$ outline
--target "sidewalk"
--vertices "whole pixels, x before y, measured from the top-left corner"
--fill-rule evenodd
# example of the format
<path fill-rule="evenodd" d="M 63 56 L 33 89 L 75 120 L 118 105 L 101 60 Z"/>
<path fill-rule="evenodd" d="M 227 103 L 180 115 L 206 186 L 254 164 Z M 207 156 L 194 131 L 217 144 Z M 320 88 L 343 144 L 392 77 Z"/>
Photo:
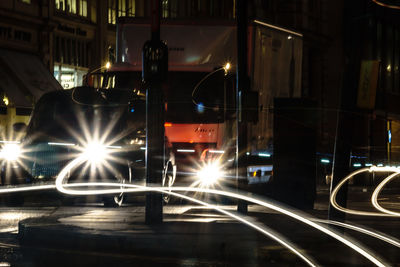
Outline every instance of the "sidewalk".
<path fill-rule="evenodd" d="M 157 257 L 194 258 L 221 261 L 245 261 L 257 259 L 259 255 L 259 242 L 260 236 L 257 232 L 242 224 L 236 222 L 211 210 L 194 206 L 183 206 L 173 207 L 165 206 L 164 211 L 164 219 L 162 224 L 154 225 L 145 225 L 144 220 L 144 207 L 98 208 L 66 215 L 63 206 L 50 216 L 26 219 L 20 222 L 18 236 L 23 246 L 59 248 L 65 250 L 89 251 L 149 255 L 157 255 Z M 273 242 L 264 237 L 267 243 Z"/>
<path fill-rule="evenodd" d="M 95 256 L 107 254 L 113 255 L 155 258 L 163 257 L 172 260 L 171 266 L 267 266 L 272 264 L 280 266 L 296 266 L 305 264 L 301 259 L 276 242 L 243 224 L 209 209 L 197 206 L 181 205 L 177 206 L 167 205 L 164 209 L 163 223 L 156 225 L 145 225 L 144 220 L 144 207 L 136 207 L 132 206 L 116 208 L 91 207 L 60 207 L 53 214 L 44 217 L 27 219 L 20 222 L 18 235 L 22 246 L 34 249 L 50 248 L 63 253 L 61 257 L 75 253 L 75 257 L 81 257 L 78 252 L 96 252 Z M 267 224 L 301 247 L 302 251 L 309 253 L 320 263 L 335 266 L 367 266 L 371 263 L 347 247 L 342 245 L 318 231 L 267 209 L 256 206 L 249 206 L 249 216 L 257 216 L 261 223 Z M 377 247 L 371 246 L 382 255 L 388 255 L 399 263 L 398 248 L 385 246 L 369 238 L 366 244 L 370 245 L 371 240 Z M 398 223 L 396 219 L 388 220 L 379 220 L 379 228 L 394 231 Z M 322 209 L 307 212 L 322 219 L 326 219 L 327 210 Z M 376 218 L 366 218 L 359 220 L 371 225 L 377 224 Z M 225 209 L 235 212 L 236 206 L 225 205 Z M 135 264 L 135 266 L 154 266 L 154 264 Z M 97 261 L 83 265 L 100 265 Z M 47 249 L 41 256 L 48 256 L 49 250 Z M 132 262 L 118 266 L 131 266 Z M 211 262 L 199 264 L 198 260 Z M 66 266 L 72 266 L 69 261 Z"/>

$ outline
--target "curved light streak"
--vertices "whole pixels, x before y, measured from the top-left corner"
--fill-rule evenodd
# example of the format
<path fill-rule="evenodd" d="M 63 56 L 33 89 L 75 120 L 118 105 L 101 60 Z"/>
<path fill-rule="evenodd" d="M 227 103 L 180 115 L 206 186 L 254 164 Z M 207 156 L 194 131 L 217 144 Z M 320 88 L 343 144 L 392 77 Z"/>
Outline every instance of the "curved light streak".
<path fill-rule="evenodd" d="M 45 190 L 56 189 L 56 188 L 55 184 L 47 184 L 45 185 L 24 186 L 9 186 L 5 187 L 5 186 L 0 187 L 0 194 L 9 193 L 25 192 L 30 191 L 36 191 Z"/>
<path fill-rule="evenodd" d="M 330 198 L 330 202 L 334 208 L 343 212 L 356 215 L 371 216 L 393 216 L 395 215 L 378 212 L 375 212 L 361 211 L 345 208 L 339 205 L 336 200 L 337 193 L 344 184 L 346 182 L 353 177 L 358 174 L 365 172 L 391 172 L 395 171 L 395 168 L 389 167 L 378 167 L 372 166 L 374 167 L 367 168 L 363 168 L 353 172 L 341 180 L 337 185 L 332 191 Z"/>
<path fill-rule="evenodd" d="M 378 202 L 378 197 L 383 187 L 389 182 L 393 179 L 400 174 L 400 171 L 396 168 L 391 168 L 391 172 L 392 171 L 396 173 L 390 175 L 387 177 L 377 186 L 372 195 L 371 200 L 372 205 L 377 209 L 382 212 L 393 216 L 400 216 L 400 213 L 398 212 L 391 211 L 382 207 Z"/>
<path fill-rule="evenodd" d="M 288 249 L 299 257 L 310 266 L 318 266 L 313 260 L 312 258 L 304 253 L 301 253 L 299 249 L 297 248 L 287 240 L 271 229 L 265 226 L 258 225 L 238 215 L 225 210 L 219 207 L 185 195 L 167 191 L 163 190 L 155 190 L 161 193 L 166 193 L 201 205 L 205 207 L 213 209 L 234 219 L 242 223 L 247 225 L 256 230 L 269 237 Z"/>
<path fill-rule="evenodd" d="M 310 266 L 318 266 L 311 258 L 311 257 L 300 252 L 301 251 L 284 238 L 277 233 L 265 226 L 261 226 L 251 222 L 243 217 L 222 209 L 217 206 L 180 194 L 163 190 L 165 188 L 149 188 L 142 186 L 130 184 L 108 183 L 84 183 L 62 184 L 68 172 L 78 165 L 86 162 L 85 156 L 81 156 L 67 164 L 58 175 L 55 185 L 43 185 L 24 187 L 17 187 L 0 189 L 0 193 L 18 192 L 36 190 L 55 189 L 60 189 L 59 191 L 67 194 L 80 195 L 87 193 L 94 194 L 104 194 L 128 192 L 135 192 L 154 191 L 179 197 L 215 210 L 245 224 L 269 237 L 288 249 L 299 257 Z M 86 187 L 89 186 L 103 186 L 112 187 L 117 186 L 121 189 L 97 190 L 73 190 L 67 189 L 65 188 L 82 187 Z M 132 187 L 128 190 L 123 187 Z"/>
<path fill-rule="evenodd" d="M 396 5 L 387 4 L 377 0 L 373 0 L 371 1 L 378 5 L 388 8 L 392 9 L 396 9 L 399 10 L 400 8 L 400 6 Z"/>
<path fill-rule="evenodd" d="M 382 261 L 374 256 L 364 248 L 359 245 L 357 245 L 349 239 L 343 237 L 332 230 L 325 227 L 306 218 L 306 217 L 289 210 L 265 201 L 231 192 L 204 188 L 178 187 L 169 187 L 168 190 L 177 191 L 198 192 L 221 195 L 243 200 L 266 207 L 286 215 L 292 218 L 302 222 L 330 236 L 346 245 L 359 253 L 377 266 L 387 266 Z M 130 184 L 108 183 L 84 183 L 84 186 L 98 186 L 113 187 L 117 186 L 121 188 L 117 189 L 82 190 L 72 190 L 65 188 L 63 183 L 69 171 L 84 161 L 81 157 L 78 157 L 63 168 L 57 177 L 56 182 L 56 189 L 66 194 L 77 195 L 87 195 L 121 193 L 144 191 L 155 191 L 170 194 L 170 191 L 164 191 L 165 188 L 161 187 L 142 187 Z"/>
<path fill-rule="evenodd" d="M 379 232 L 369 230 L 365 228 L 346 223 L 341 222 L 337 221 L 327 220 L 313 219 L 313 221 L 316 221 L 321 223 L 334 225 L 338 226 L 352 230 L 365 234 L 380 240 L 388 243 L 399 248 L 400 248 L 400 242 L 396 239 L 392 237 L 388 237 L 388 236 L 382 233 L 377 233 Z"/>

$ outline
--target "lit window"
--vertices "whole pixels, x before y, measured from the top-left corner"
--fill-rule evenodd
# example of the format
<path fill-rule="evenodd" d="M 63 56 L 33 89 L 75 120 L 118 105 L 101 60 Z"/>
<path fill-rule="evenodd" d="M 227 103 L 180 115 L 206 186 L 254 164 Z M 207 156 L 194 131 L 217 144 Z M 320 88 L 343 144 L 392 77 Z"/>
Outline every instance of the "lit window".
<path fill-rule="evenodd" d="M 91 4 L 91 21 L 94 23 L 98 22 L 97 21 L 97 6 L 96 1 L 92 1 Z"/>
<path fill-rule="evenodd" d="M 77 10 L 76 5 L 76 0 L 55 0 L 55 5 L 56 9 L 63 11 L 65 11 L 71 13 L 76 14 Z"/>
<path fill-rule="evenodd" d="M 116 0 L 108 0 L 108 23 L 111 24 L 116 24 Z"/>
<path fill-rule="evenodd" d="M 76 3 L 76 0 L 67 0 L 68 3 L 69 1 L 70 6 L 70 10 L 67 11 L 74 14 L 78 13 L 77 12 Z"/>
<path fill-rule="evenodd" d="M 136 12 L 136 5 L 135 0 L 129 0 L 127 1 L 128 7 L 126 14 L 128 16 L 135 16 Z"/>
<path fill-rule="evenodd" d="M 167 18 L 169 14 L 168 13 L 168 0 L 163 0 L 162 3 L 162 16 L 163 18 Z"/>
<path fill-rule="evenodd" d="M 167 18 L 169 17 L 173 18 L 177 17 L 177 8 L 178 4 L 177 0 L 163 0 L 162 3 L 162 16 L 163 18 Z"/>
<path fill-rule="evenodd" d="M 80 17 L 81 16 L 87 17 L 87 0 L 80 0 L 79 13 Z"/>
<path fill-rule="evenodd" d="M 31 4 L 31 0 L 21 0 L 21 2 L 29 4 Z"/>
<path fill-rule="evenodd" d="M 56 9 L 63 10 L 64 4 L 64 0 L 55 0 L 55 5 Z"/>
<path fill-rule="evenodd" d="M 136 16 L 136 0 L 108 0 L 108 23 L 111 24 L 116 24 L 116 18 L 118 17 L 131 16 Z"/>
<path fill-rule="evenodd" d="M 126 4 L 125 0 L 119 0 L 118 3 L 118 17 L 126 16 Z"/>

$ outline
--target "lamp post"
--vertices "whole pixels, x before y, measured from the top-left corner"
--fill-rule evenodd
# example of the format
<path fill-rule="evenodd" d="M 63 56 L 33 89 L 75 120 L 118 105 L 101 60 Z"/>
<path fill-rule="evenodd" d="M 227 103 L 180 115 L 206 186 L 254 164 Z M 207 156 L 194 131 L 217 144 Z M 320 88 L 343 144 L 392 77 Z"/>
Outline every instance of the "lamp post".
<path fill-rule="evenodd" d="M 142 77 L 146 84 L 146 177 L 146 182 L 147 186 L 161 185 L 162 181 L 162 173 L 164 162 L 164 100 L 161 83 L 166 79 L 168 68 L 168 48 L 160 39 L 160 0 L 152 0 L 151 40 L 146 42 L 143 47 L 143 58 Z M 149 192 L 146 196 L 145 223 L 150 224 L 162 223 L 163 218 L 162 195 L 155 192 Z"/>

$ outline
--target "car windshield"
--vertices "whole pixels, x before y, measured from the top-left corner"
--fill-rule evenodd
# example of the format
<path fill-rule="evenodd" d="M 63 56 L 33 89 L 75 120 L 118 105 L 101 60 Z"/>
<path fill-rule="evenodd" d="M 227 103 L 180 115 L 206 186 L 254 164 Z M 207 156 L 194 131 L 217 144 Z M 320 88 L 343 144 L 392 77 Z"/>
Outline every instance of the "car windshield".
<path fill-rule="evenodd" d="M 107 92 L 104 96 L 108 101 L 98 104 L 94 104 L 99 101 L 98 95 L 89 93 L 94 88 L 88 88 L 82 87 L 80 92 L 74 94 L 74 90 L 67 90 L 48 94 L 42 97 L 35 107 L 30 123 L 29 123 L 26 136 L 32 139 L 39 140 L 70 141 L 74 142 L 77 138 L 86 136 L 87 132 L 92 133 L 97 130 L 101 136 L 106 130 L 108 136 L 112 139 L 118 140 L 130 134 L 135 130 L 144 128 L 145 119 L 144 112 L 144 103 L 141 99 L 132 100 L 128 103 L 122 104 L 114 100 L 121 98 L 118 91 L 114 91 L 113 93 Z"/>

